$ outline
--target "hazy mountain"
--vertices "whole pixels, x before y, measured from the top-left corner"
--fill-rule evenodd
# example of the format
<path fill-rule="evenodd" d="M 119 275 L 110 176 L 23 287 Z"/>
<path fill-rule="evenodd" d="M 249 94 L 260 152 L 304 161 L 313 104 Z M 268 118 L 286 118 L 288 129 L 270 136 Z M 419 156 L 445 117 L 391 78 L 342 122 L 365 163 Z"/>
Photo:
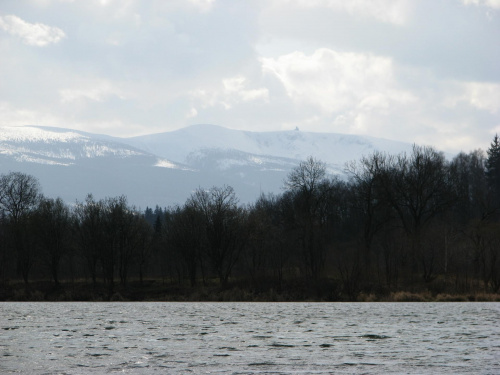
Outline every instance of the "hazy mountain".
<path fill-rule="evenodd" d="M 93 193 L 98 198 L 125 194 L 131 203 L 142 206 L 165 202 L 182 201 L 186 195 L 182 190 L 197 184 L 197 175 L 185 166 L 180 165 L 135 148 L 111 137 L 86 133 L 72 130 L 29 126 L 31 127 L 0 127 L 0 165 L 2 173 L 13 171 L 20 171 L 34 175 L 40 180 L 44 194 L 48 196 L 60 196 L 68 202 L 82 201 L 88 193 Z M 168 185 L 171 180 L 177 181 L 178 189 L 170 189 Z"/>
<path fill-rule="evenodd" d="M 329 164 L 332 169 L 341 172 L 346 162 L 358 159 L 362 155 L 367 155 L 376 150 L 385 151 L 389 153 L 398 153 L 402 151 L 412 149 L 410 144 L 371 137 L 330 133 L 321 133 L 303 132 L 298 130 L 273 132 L 255 132 L 234 130 L 212 125 L 194 125 L 180 130 L 131 138 L 122 139 L 128 144 L 166 158 L 191 165 L 196 162 L 201 151 L 205 153 L 217 150 L 218 154 L 234 150 L 254 156 L 266 156 L 274 158 L 282 158 L 292 161 L 295 165 L 297 160 L 302 161 L 311 155 Z"/>
<path fill-rule="evenodd" d="M 96 198 L 126 194 L 130 203 L 143 208 L 156 205 L 164 206 L 184 202 L 196 188 L 226 185 L 232 185 L 242 202 L 252 202 L 263 192 L 280 192 L 283 180 L 291 169 L 311 155 L 326 162 L 331 173 L 342 173 L 346 161 L 358 159 L 377 150 L 393 153 L 409 150 L 412 145 L 375 138 L 340 134 L 311 133 L 299 131 L 265 132 L 253 132 L 232 130 L 212 125 L 197 125 L 175 131 L 132 138 L 121 138 L 82 132 L 68 129 L 31 126 L 0 128 L 0 172 L 19 171 L 31 174 L 39 179 L 45 195 L 53 197 L 59 196 L 68 202 L 82 201 L 88 193 L 93 193 Z"/>

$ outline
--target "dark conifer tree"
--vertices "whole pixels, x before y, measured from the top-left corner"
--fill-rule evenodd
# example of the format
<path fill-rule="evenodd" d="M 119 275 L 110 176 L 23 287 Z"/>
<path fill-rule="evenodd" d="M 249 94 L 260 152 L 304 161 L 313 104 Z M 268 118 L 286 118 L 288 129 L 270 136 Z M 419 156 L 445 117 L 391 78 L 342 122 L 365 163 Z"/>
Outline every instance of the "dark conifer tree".
<path fill-rule="evenodd" d="M 500 210 L 500 138 L 496 134 L 487 152 L 486 173 L 491 201 L 497 217 Z"/>
<path fill-rule="evenodd" d="M 148 207 L 147 206 L 144 212 L 144 217 L 147 222 L 152 226 L 153 226 L 155 222 L 156 216 L 153 212 L 152 208 Z"/>

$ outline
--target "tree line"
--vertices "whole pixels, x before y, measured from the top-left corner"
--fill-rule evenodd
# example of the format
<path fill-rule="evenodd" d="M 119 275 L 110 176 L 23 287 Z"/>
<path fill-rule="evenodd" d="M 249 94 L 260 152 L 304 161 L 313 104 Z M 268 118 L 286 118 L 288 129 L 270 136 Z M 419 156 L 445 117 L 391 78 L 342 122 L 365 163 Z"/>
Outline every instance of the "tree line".
<path fill-rule="evenodd" d="M 459 154 L 450 160 L 432 147 L 413 146 L 412 152 L 395 155 L 377 152 L 346 164 L 347 180 L 328 174 L 326 164 L 312 157 L 302 162 L 288 174 L 281 194 L 263 194 L 253 204 L 241 205 L 231 186 L 197 189 L 184 204 L 173 207 L 138 210 L 122 196 L 97 200 L 91 195 L 73 205 L 42 196 L 39 182 L 32 176 L 17 172 L 0 175 L 0 283 L 5 286 L 12 280 L 22 279 L 27 286 L 31 280 L 50 279 L 56 288 L 63 283 L 85 282 L 91 288 L 104 285 L 109 296 L 132 281 L 141 285 L 147 280 L 161 280 L 163 285 L 179 285 L 187 289 L 213 285 L 226 289 L 236 285 L 252 293 L 270 291 L 292 294 L 295 298 L 349 299 L 356 300 L 361 293 L 381 295 L 400 290 L 448 293 L 500 292 L 500 141 L 496 135 L 486 153 L 480 150 Z"/>

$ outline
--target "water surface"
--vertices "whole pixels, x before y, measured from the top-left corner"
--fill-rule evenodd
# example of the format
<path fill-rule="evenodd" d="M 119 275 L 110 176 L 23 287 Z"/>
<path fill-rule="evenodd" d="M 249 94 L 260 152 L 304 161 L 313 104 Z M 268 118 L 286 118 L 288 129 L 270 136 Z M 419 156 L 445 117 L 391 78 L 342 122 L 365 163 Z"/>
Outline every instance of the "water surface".
<path fill-rule="evenodd" d="M 271 373 L 276 374 L 385 373 L 500 374 L 500 303 L 0 303 L 0 373 L 59 374 L 92 374 L 111 373 L 147 374 L 151 373 L 234 374 Z"/>

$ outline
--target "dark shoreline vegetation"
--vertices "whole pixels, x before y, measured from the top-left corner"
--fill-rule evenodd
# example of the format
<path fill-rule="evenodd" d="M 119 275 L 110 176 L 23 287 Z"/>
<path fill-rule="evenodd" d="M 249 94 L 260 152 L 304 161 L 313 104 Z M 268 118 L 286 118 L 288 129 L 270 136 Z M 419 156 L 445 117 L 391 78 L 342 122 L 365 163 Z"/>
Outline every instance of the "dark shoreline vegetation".
<path fill-rule="evenodd" d="M 415 146 L 410 154 L 389 155 L 377 152 L 346 165 L 347 181 L 328 175 L 325 163 L 310 157 L 290 172 L 279 195 L 263 195 L 253 204 L 241 205 L 233 189 L 227 186 L 196 190 L 182 206 L 141 210 L 129 205 L 125 196 L 97 200 L 91 195 L 71 206 L 61 200 L 43 197 L 38 181 L 30 175 L 14 172 L 0 175 L 0 301 L 500 301 L 500 140 L 496 135 L 487 152 L 479 150 L 459 154 L 449 161 L 433 148 Z"/>

